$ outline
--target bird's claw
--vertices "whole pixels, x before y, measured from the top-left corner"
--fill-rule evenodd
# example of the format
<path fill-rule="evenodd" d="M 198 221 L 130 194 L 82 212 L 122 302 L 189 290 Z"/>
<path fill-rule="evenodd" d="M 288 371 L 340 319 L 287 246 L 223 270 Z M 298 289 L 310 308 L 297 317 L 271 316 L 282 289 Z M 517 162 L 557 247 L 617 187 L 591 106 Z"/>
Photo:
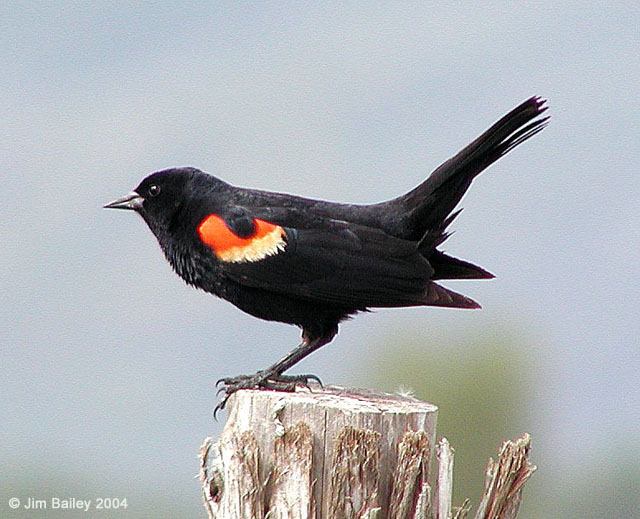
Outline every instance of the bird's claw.
<path fill-rule="evenodd" d="M 298 375 L 279 375 L 278 380 L 282 382 L 286 382 L 295 385 L 300 384 L 310 390 L 309 382 L 312 380 L 318 383 L 321 388 L 324 387 L 322 382 L 320 378 L 315 375 L 311 374 L 302 374 Z"/>
<path fill-rule="evenodd" d="M 237 391 L 243 389 L 260 389 L 281 391 L 285 391 L 289 392 L 294 391 L 297 385 L 302 385 L 310 390 L 309 382 L 313 380 L 323 387 L 322 383 L 319 377 L 311 374 L 293 375 L 273 374 L 264 371 L 259 371 L 252 375 L 242 375 L 220 379 L 216 382 L 217 396 L 224 392 L 224 396 L 219 404 L 214 408 L 214 419 L 220 410 L 224 409 L 230 396 Z"/>

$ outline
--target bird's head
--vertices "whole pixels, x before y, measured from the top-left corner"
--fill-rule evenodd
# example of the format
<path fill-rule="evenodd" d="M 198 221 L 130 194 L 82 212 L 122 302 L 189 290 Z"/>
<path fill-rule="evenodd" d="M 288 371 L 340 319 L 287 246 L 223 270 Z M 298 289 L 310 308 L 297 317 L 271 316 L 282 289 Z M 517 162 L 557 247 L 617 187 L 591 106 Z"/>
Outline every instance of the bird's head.
<path fill-rule="evenodd" d="M 104 208 L 132 210 L 140 214 L 154 233 L 158 235 L 169 229 L 177 213 L 195 196 L 202 190 L 203 185 L 208 184 L 210 188 L 221 181 L 194 168 L 174 168 L 153 173 L 145 178 L 134 190 L 124 196 L 104 205 Z"/>

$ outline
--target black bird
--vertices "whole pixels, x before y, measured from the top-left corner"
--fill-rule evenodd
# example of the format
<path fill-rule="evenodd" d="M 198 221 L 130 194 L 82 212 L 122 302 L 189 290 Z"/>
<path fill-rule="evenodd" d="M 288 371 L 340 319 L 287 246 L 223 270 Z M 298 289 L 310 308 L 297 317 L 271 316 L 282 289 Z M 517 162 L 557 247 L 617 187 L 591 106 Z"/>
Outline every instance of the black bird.
<path fill-rule="evenodd" d="M 313 375 L 288 376 L 283 373 L 309 354 L 331 341 L 338 332 L 338 324 L 350 316 L 374 307 L 435 306 L 473 309 L 480 307 L 474 300 L 440 286 L 436 280 L 493 278 L 492 274 L 473 264 L 453 257 L 437 249 L 448 236 L 447 228 L 458 213 L 453 210 L 475 177 L 491 164 L 545 127 L 549 117 L 539 117 L 546 109 L 542 98 L 532 97 L 514 109 L 456 155 L 437 168 L 427 180 L 406 194 L 385 202 L 368 205 L 353 205 L 314 200 L 290 195 L 236 187 L 194 168 L 175 168 L 154 173 L 145 178 L 131 193 L 103 207 L 134 210 L 141 215 L 155 236 L 172 268 L 189 284 L 227 300 L 245 312 L 262 319 L 289 323 L 302 328 L 302 343 L 282 359 L 266 369 L 249 376 L 242 375 L 221 380 L 226 397 L 218 407 L 222 408 L 230 394 L 241 388 L 267 388 L 292 390 L 297 382 L 307 384 Z"/>

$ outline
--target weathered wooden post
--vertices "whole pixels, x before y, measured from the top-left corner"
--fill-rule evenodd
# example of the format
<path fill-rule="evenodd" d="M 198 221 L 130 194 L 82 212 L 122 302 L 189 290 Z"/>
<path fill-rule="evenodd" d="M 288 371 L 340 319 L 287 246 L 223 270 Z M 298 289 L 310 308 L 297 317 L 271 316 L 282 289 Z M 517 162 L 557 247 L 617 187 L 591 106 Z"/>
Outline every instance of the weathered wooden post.
<path fill-rule="evenodd" d="M 228 418 L 220 438 L 215 442 L 208 438 L 202 447 L 200 473 L 205 505 L 210 518 L 226 519 L 445 519 L 465 517 L 469 509 L 466 504 L 453 511 L 451 504 L 453 452 L 445 438 L 435 447 L 436 407 L 411 397 L 332 386 L 324 388 L 302 389 L 292 393 L 243 389 L 232 395 L 227 404 Z M 485 483 L 485 493 L 474 519 L 513 518 L 517 512 L 523 485 L 535 468 L 528 463 L 529 439 L 527 435 L 516 442 L 504 442 L 498 462 L 490 462 Z M 438 461 L 434 476 L 430 478 L 430 466 L 433 453 Z"/>

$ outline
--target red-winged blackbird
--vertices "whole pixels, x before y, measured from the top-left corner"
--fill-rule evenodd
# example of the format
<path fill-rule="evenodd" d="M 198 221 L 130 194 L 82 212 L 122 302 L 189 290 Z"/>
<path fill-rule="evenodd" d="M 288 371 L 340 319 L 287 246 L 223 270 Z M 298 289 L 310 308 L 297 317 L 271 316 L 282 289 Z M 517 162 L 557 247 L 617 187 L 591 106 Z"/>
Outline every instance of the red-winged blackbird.
<path fill-rule="evenodd" d="M 492 274 L 473 264 L 450 256 L 437 249 L 448 236 L 446 229 L 459 212 L 452 212 L 475 176 L 512 149 L 543 129 L 548 117 L 536 118 L 547 109 L 542 98 L 532 97 L 506 115 L 478 138 L 434 171 L 428 179 L 411 191 L 390 201 L 369 205 L 341 204 L 236 187 L 194 168 L 169 169 L 151 174 L 130 193 L 104 207 L 134 210 L 140 214 L 154 234 L 173 269 L 189 284 L 227 300 L 251 315 L 264 319 L 294 324 L 302 328 L 302 343 L 279 361 L 257 374 L 221 379 L 226 396 L 219 409 L 233 391 L 244 388 L 293 389 L 296 383 L 318 378 L 312 375 L 286 376 L 284 372 L 309 354 L 332 340 L 341 321 L 356 313 L 374 307 L 435 306 L 478 309 L 477 303 L 436 283 L 439 279 L 469 279 L 492 278 Z"/>

